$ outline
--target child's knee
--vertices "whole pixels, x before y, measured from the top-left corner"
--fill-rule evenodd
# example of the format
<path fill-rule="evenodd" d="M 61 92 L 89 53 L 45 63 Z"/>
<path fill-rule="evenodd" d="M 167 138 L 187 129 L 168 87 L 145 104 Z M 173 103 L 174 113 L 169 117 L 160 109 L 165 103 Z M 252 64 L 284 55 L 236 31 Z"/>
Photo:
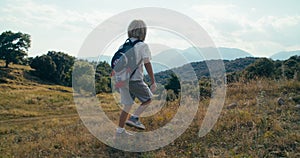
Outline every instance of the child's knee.
<path fill-rule="evenodd" d="M 150 99 L 145 102 L 142 103 L 142 105 L 147 105 L 151 103 L 152 101 L 151 97 Z"/>

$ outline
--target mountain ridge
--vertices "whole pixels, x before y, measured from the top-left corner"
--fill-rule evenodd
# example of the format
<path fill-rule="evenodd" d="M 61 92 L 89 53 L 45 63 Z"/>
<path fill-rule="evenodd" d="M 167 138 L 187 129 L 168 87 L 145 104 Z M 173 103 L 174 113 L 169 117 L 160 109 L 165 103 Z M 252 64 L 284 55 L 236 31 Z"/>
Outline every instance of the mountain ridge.
<path fill-rule="evenodd" d="M 291 56 L 295 56 L 296 55 L 300 56 L 300 50 L 295 50 L 293 51 L 282 51 L 274 54 L 270 56 L 271 59 L 276 60 L 285 60 L 291 57 Z"/>

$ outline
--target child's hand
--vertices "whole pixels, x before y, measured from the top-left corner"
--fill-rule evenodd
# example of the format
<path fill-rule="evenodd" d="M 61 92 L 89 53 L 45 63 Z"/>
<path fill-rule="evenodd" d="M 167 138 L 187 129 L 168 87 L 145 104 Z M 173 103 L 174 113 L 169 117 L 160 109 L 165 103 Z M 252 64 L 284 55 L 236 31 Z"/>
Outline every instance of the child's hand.
<path fill-rule="evenodd" d="M 155 92 L 157 87 L 156 83 L 153 83 L 150 87 L 151 92 L 154 93 Z"/>

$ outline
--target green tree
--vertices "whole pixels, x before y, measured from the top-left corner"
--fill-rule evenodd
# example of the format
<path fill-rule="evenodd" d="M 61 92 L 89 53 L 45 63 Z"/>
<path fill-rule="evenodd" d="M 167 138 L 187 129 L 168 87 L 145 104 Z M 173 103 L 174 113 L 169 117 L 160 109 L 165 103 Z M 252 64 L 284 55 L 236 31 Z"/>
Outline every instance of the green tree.
<path fill-rule="evenodd" d="M 179 93 L 181 86 L 180 88 L 180 83 L 178 77 L 173 73 L 172 72 L 171 77 L 168 81 L 167 85 L 165 85 L 165 89 L 170 90 L 170 89 L 174 91 L 173 92 L 176 94 L 177 97 Z"/>
<path fill-rule="evenodd" d="M 30 66 L 35 69 L 38 76 L 43 79 L 50 80 L 54 78 L 55 76 L 56 69 L 56 65 L 53 61 L 50 56 L 45 55 L 41 55 L 43 56 L 37 57 L 31 60 Z"/>
<path fill-rule="evenodd" d="M 199 89 L 200 95 L 201 100 L 203 98 L 207 98 L 211 97 L 212 90 L 211 89 L 211 82 L 209 78 L 206 78 L 204 77 L 199 80 L 199 85 L 200 91 Z"/>
<path fill-rule="evenodd" d="M 84 61 L 79 61 L 74 64 L 74 66 L 72 76 L 73 77 L 72 82 L 73 88 L 76 92 L 81 93 L 82 91 L 94 93 L 93 91 L 94 87 L 94 78 L 95 72 L 94 67 L 91 63 Z"/>
<path fill-rule="evenodd" d="M 284 76 L 288 79 L 298 78 L 297 75 L 299 74 L 297 74 L 300 68 L 300 56 L 293 56 L 291 57 L 287 60 L 283 61 L 283 65 L 284 73 L 283 71 Z"/>
<path fill-rule="evenodd" d="M 275 79 L 279 79 L 283 77 L 283 62 L 279 60 L 275 60 L 277 61 L 274 61 L 274 75 Z"/>
<path fill-rule="evenodd" d="M 75 59 L 76 58 L 62 52 L 49 51 L 46 55 L 42 55 L 44 56 L 34 58 L 30 64 L 30 66 L 36 70 L 38 76 L 49 81 L 55 82 L 55 83 L 63 85 L 70 86 L 72 81 L 72 69 Z M 48 66 L 50 68 L 44 68 Z"/>
<path fill-rule="evenodd" d="M 245 77 L 248 79 L 252 79 L 260 77 L 272 77 L 274 73 L 274 64 L 272 60 L 266 58 L 262 58 L 256 61 L 252 64 L 248 66 L 245 70 Z"/>
<path fill-rule="evenodd" d="M 102 62 L 101 60 L 97 65 L 96 69 L 96 73 L 102 76 L 106 76 L 106 77 L 110 76 L 110 75 L 112 71 L 112 69 L 110 65 L 105 61 Z"/>
<path fill-rule="evenodd" d="M 73 66 L 75 61 L 75 57 L 73 57 L 65 53 L 61 52 L 50 51 L 46 54 L 51 57 L 56 66 L 55 78 L 54 79 L 57 83 L 61 83 L 61 84 L 70 86 L 71 84 L 72 65 Z"/>
<path fill-rule="evenodd" d="M 5 31 L 7 32 L 3 32 L 0 36 L 0 59 L 1 59 L 5 60 L 6 66 L 5 64 L 6 69 L 10 63 L 19 63 L 26 55 L 27 57 L 27 52 L 31 44 L 30 35 L 21 33 L 22 32 L 14 33 L 10 31 Z"/>
<path fill-rule="evenodd" d="M 107 92 L 111 92 L 111 79 L 110 74 L 112 71 L 111 67 L 110 66 L 107 62 L 103 61 L 105 62 L 99 62 L 99 63 L 96 67 L 95 81 L 96 93 Z"/>

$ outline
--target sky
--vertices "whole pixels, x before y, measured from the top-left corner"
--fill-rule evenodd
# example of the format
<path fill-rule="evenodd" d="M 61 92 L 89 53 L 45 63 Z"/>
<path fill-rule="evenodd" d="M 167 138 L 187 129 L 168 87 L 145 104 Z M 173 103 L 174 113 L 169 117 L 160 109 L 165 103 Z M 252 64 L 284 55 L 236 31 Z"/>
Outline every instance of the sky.
<path fill-rule="evenodd" d="M 14 32 L 21 32 L 31 35 L 31 46 L 28 55 L 33 57 L 39 55 L 45 54 L 51 50 L 64 52 L 76 57 L 84 41 L 91 32 L 104 21 L 115 15 L 132 9 L 146 7 L 158 7 L 170 9 L 185 15 L 197 22 L 209 35 L 217 47 L 221 47 L 238 48 L 248 52 L 254 56 L 263 57 L 268 57 L 280 51 L 287 51 L 300 50 L 300 1 L 296 0 L 250 0 L 191 0 L 128 0 L 67 0 L 63 1 L 59 0 L 0 0 L 0 33 L 10 30 Z M 184 44 L 176 37 L 172 40 L 172 35 L 160 37 L 157 31 L 150 30 L 146 40 L 151 41 L 162 42 L 167 39 L 173 42 L 168 47 L 180 49 L 187 49 L 189 45 Z M 121 37 L 106 53 L 114 52 L 113 48 L 123 40 Z M 124 26 L 124 31 L 126 30 L 126 26 Z"/>

